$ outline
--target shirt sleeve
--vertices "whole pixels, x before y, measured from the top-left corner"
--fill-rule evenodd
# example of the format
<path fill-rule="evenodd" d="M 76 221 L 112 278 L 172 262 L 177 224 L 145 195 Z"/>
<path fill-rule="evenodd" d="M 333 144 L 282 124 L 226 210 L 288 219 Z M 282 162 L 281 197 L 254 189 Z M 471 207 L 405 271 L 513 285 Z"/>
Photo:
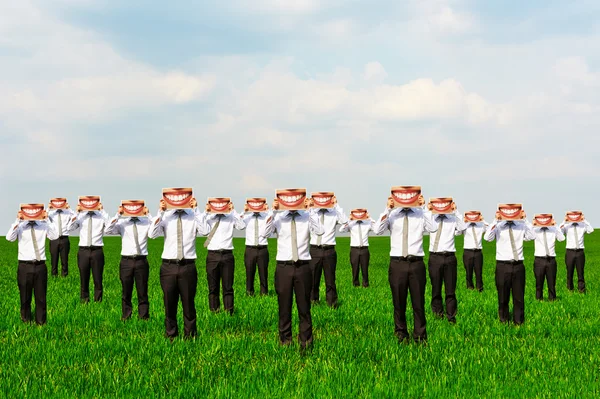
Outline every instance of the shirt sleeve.
<path fill-rule="evenodd" d="M 594 230 L 590 223 L 586 220 L 584 220 L 585 230 L 585 232 L 589 234 L 593 232 Z"/>
<path fill-rule="evenodd" d="M 120 233 L 119 216 L 118 212 L 114 217 L 107 222 L 104 232 L 105 235 L 119 235 Z"/>
<path fill-rule="evenodd" d="M 73 231 L 79 228 L 81 225 L 82 220 L 85 214 L 83 212 L 79 212 L 69 219 L 68 228 L 67 226 L 68 231 Z"/>
<path fill-rule="evenodd" d="M 211 228 L 208 220 L 209 214 L 206 212 L 201 212 L 197 206 L 194 210 L 194 213 L 196 225 L 196 236 L 207 236 L 210 232 Z"/>
<path fill-rule="evenodd" d="M 457 236 L 462 234 L 467 228 L 468 226 L 464 221 L 464 217 L 460 212 L 456 211 L 455 215 L 456 221 L 455 235 Z"/>
<path fill-rule="evenodd" d="M 437 231 L 438 229 L 438 225 L 436 221 L 435 223 L 434 216 L 430 211 L 424 211 L 423 214 L 424 220 L 424 224 L 423 224 L 425 232 L 433 233 Z"/>
<path fill-rule="evenodd" d="M 263 238 L 267 238 L 270 236 L 277 230 L 278 226 L 276 225 L 276 221 L 277 217 L 279 214 L 278 212 L 274 212 L 268 215 L 264 225 L 259 227 L 259 236 Z"/>
<path fill-rule="evenodd" d="M 344 233 L 348 232 L 350 231 L 349 224 L 351 222 L 347 222 L 347 223 L 342 224 L 339 229 L 339 232 Z"/>
<path fill-rule="evenodd" d="M 556 227 L 555 228 L 555 236 L 557 241 L 565 241 L 565 236 L 560 228 Z"/>
<path fill-rule="evenodd" d="M 148 232 L 148 237 L 153 239 L 164 235 L 164 224 L 163 226 L 164 211 L 160 211 L 157 215 L 157 216 L 151 219 L 151 225 Z"/>
<path fill-rule="evenodd" d="M 45 223 L 47 227 L 47 238 L 52 241 L 58 239 L 59 237 L 58 227 L 53 223 L 47 222 L 45 222 Z"/>
<path fill-rule="evenodd" d="M 534 230 L 533 231 L 533 226 L 530 221 L 526 219 L 524 223 L 525 228 L 524 237 L 524 241 L 530 241 L 534 240 L 536 236 Z"/>
<path fill-rule="evenodd" d="M 315 212 L 310 212 L 309 210 L 309 229 L 312 234 L 319 235 L 323 235 L 325 231 L 324 230 L 324 226 L 321 224 L 320 219 L 317 213 Z"/>
<path fill-rule="evenodd" d="M 21 222 L 18 218 L 10 227 L 9 230 L 6 235 L 6 239 L 11 242 L 13 242 L 17 240 L 19 232 L 21 229 L 21 225 L 20 227 Z"/>
<path fill-rule="evenodd" d="M 246 224 L 239 213 L 237 211 L 233 210 L 232 214 L 234 221 L 234 227 L 238 230 L 243 230 L 246 228 Z"/>
<path fill-rule="evenodd" d="M 373 227 L 373 230 L 376 235 L 382 235 L 386 229 L 389 229 L 389 219 L 391 214 L 391 210 L 389 208 L 385 208 L 387 209 L 382 213 L 380 215 Z"/>
<path fill-rule="evenodd" d="M 344 213 L 343 208 L 342 208 L 337 204 L 335 204 L 334 208 L 336 212 L 337 222 L 337 223 L 342 225 L 348 223 L 349 220 L 346 214 Z"/>
<path fill-rule="evenodd" d="M 489 226 L 484 235 L 484 240 L 491 242 L 492 241 L 496 239 L 497 239 L 498 229 L 498 222 L 495 218 L 492 223 Z"/>

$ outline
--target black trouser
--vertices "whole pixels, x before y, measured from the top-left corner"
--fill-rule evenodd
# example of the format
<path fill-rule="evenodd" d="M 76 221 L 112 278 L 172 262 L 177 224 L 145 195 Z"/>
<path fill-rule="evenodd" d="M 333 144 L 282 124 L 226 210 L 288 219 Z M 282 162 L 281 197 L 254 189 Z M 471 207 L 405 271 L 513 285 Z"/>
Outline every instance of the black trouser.
<path fill-rule="evenodd" d="M 513 308 L 513 319 L 515 324 L 522 324 L 524 321 L 524 304 L 525 282 L 525 269 L 522 261 L 497 261 L 496 266 L 495 277 L 498 294 L 498 311 L 500 322 L 508 322 L 510 317 L 509 310 L 509 303 L 512 290 Z"/>
<path fill-rule="evenodd" d="M 483 268 L 483 254 L 481 249 L 464 249 L 463 256 L 463 261 L 466 273 L 466 283 L 468 289 L 474 289 L 473 280 L 473 271 L 475 274 L 476 284 L 476 288 L 479 292 L 483 290 L 482 268 Z"/>
<path fill-rule="evenodd" d="M 585 258 L 585 254 L 583 249 L 566 249 L 565 260 L 567 271 L 567 287 L 570 291 L 574 289 L 573 282 L 574 271 L 576 267 L 578 279 L 578 288 L 579 292 L 586 292 L 586 287 L 584 275 Z"/>
<path fill-rule="evenodd" d="M 80 298 L 84 301 L 89 301 L 89 290 L 90 270 L 92 274 L 94 285 L 94 301 L 102 301 L 103 289 L 103 275 L 105 260 L 102 246 L 94 247 L 80 247 L 77 255 L 78 265 L 80 273 L 80 283 L 81 287 L 80 294 Z"/>
<path fill-rule="evenodd" d="M 277 262 L 275 273 L 275 289 L 278 297 L 279 319 L 279 334 L 280 342 L 284 344 L 291 342 L 292 338 L 292 323 L 291 319 L 292 313 L 293 297 L 295 292 L 299 321 L 299 333 L 298 338 L 302 346 L 310 345 L 313 339 L 312 332 L 311 304 L 310 299 L 312 284 L 312 272 L 308 261 L 300 260 L 296 262 Z"/>
<path fill-rule="evenodd" d="M 536 257 L 534 259 L 534 273 L 536 281 L 536 299 L 541 300 L 543 299 L 543 289 L 545 280 L 547 280 L 548 286 L 548 299 L 552 300 L 556 299 L 556 288 L 557 265 L 555 257 L 551 256 L 547 257 Z"/>
<path fill-rule="evenodd" d="M 406 320 L 406 314 L 407 296 L 410 291 L 414 320 L 414 325 L 413 336 L 415 340 L 427 340 L 425 311 L 424 310 L 426 279 L 425 265 L 421 257 L 410 257 L 406 258 L 398 257 L 391 257 L 389 268 L 389 281 L 391 289 L 394 309 L 395 334 L 400 338 L 409 337 Z"/>
<path fill-rule="evenodd" d="M 122 285 L 122 319 L 131 318 L 133 309 L 132 302 L 132 295 L 134 283 L 136 287 L 138 303 L 138 314 L 140 319 L 149 319 L 149 313 L 148 287 L 149 271 L 149 265 L 146 256 L 134 257 L 130 257 L 122 256 L 120 264 L 120 278 Z"/>
<path fill-rule="evenodd" d="M 359 272 L 362 271 L 363 286 L 368 288 L 369 284 L 368 270 L 370 258 L 369 246 L 364 246 L 362 247 L 350 247 L 350 261 L 352 269 L 353 286 L 360 286 L 359 279 Z"/>
<path fill-rule="evenodd" d="M 325 277 L 326 295 L 326 301 L 329 306 L 333 306 L 337 304 L 338 296 L 336 286 L 336 276 L 337 254 L 334 246 L 319 247 L 312 245 L 310 248 L 310 254 L 311 258 L 310 265 L 313 274 L 313 278 L 311 298 L 312 301 L 319 301 L 321 276 L 323 272 Z"/>
<path fill-rule="evenodd" d="M 31 322 L 32 317 L 31 310 L 32 292 L 35 297 L 35 322 L 40 325 L 46 323 L 47 311 L 46 294 L 47 296 L 47 278 L 48 280 L 47 267 L 45 261 L 18 261 L 17 280 L 19 289 L 20 299 L 20 306 L 21 320 L 26 323 Z"/>
<path fill-rule="evenodd" d="M 234 292 L 233 288 L 234 278 L 234 270 L 235 262 L 232 250 L 216 251 L 209 250 L 207 254 L 206 263 L 206 269 L 208 285 L 208 291 L 209 307 L 211 311 L 215 312 L 220 309 L 220 284 L 222 284 L 223 294 L 223 303 L 225 311 L 233 314 L 234 306 Z"/>
<path fill-rule="evenodd" d="M 183 310 L 184 328 L 184 337 L 197 336 L 195 299 L 197 284 L 197 271 L 194 259 L 184 259 L 179 261 L 163 259 L 160 270 L 160 281 L 163 292 L 165 309 L 165 320 L 166 336 L 172 338 L 178 336 L 177 310 L 180 297 Z"/>
<path fill-rule="evenodd" d="M 246 246 L 244 256 L 244 260 L 246 271 L 246 292 L 254 294 L 254 285 L 257 266 L 258 264 L 258 271 L 260 283 L 260 293 L 264 295 L 268 295 L 268 274 L 269 254 L 267 246 Z"/>
<path fill-rule="evenodd" d="M 444 310 L 442 296 L 442 284 L 444 287 L 445 294 L 446 314 L 447 319 L 451 321 L 455 320 L 457 309 L 456 291 L 457 277 L 457 260 L 455 254 L 450 252 L 444 253 L 439 253 L 431 252 L 429 258 L 429 264 L 428 268 L 432 290 L 432 295 L 431 308 L 434 314 L 443 315 Z"/>
<path fill-rule="evenodd" d="M 62 267 L 62 276 L 68 276 L 68 264 L 70 248 L 70 243 L 69 236 L 61 236 L 55 240 L 50 240 L 51 269 L 51 273 L 55 276 L 58 275 L 58 269 L 59 255 Z"/>

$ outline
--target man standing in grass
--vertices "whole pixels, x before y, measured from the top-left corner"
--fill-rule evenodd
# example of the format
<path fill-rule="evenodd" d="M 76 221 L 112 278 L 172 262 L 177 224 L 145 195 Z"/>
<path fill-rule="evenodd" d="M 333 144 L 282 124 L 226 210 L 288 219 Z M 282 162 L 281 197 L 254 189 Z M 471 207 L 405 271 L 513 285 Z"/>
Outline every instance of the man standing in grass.
<path fill-rule="evenodd" d="M 578 281 L 578 290 L 581 294 L 586 292 L 586 287 L 584 273 L 585 262 L 584 243 L 584 234 L 588 234 L 592 233 L 594 229 L 586 219 L 581 211 L 568 211 L 564 221 L 560 226 L 566 237 L 566 249 L 565 260 L 567 271 L 567 287 L 570 292 L 574 290 L 573 280 L 574 270 L 577 269 Z"/>
<path fill-rule="evenodd" d="M 539 214 L 534 217 L 535 248 L 534 259 L 534 273 L 536 281 L 536 300 L 543 300 L 543 291 L 545 279 L 547 280 L 548 288 L 548 298 L 551 302 L 556 299 L 556 284 L 557 268 L 555 248 L 556 241 L 564 241 L 565 237 L 560 228 L 556 227 L 552 214 Z"/>
<path fill-rule="evenodd" d="M 394 208 L 394 200 L 390 198 L 385 210 L 379 217 L 374 227 L 375 234 L 382 235 L 386 230 L 390 230 L 390 241 L 391 245 L 389 271 L 389 281 L 391 289 L 394 311 L 395 335 L 401 343 L 408 342 L 409 336 L 406 319 L 407 296 L 410 291 L 414 320 L 413 337 L 416 343 L 427 342 L 425 307 L 426 272 L 424 263 L 423 236 L 426 232 L 433 233 L 437 230 L 437 226 L 421 207 L 408 207 Z"/>
<path fill-rule="evenodd" d="M 516 325 L 522 324 L 524 320 L 525 272 L 523 250 L 523 242 L 535 239 L 535 235 L 532 226 L 525 216 L 520 204 L 503 204 L 499 208 L 495 218 L 483 238 L 487 241 L 496 240 L 496 269 L 495 276 L 498 295 L 498 313 L 500 322 L 507 324 L 510 318 L 509 305 L 511 293 L 513 300 L 513 320 Z"/>
<path fill-rule="evenodd" d="M 7 240 L 13 242 L 18 239 L 18 260 L 17 279 L 20 297 L 20 306 L 21 320 L 26 323 L 32 322 L 31 308 L 32 292 L 35 297 L 35 322 L 39 325 L 46 324 L 47 312 L 46 297 L 48 276 L 46 262 L 46 237 L 50 240 L 58 240 L 58 231 L 53 223 L 49 222 L 46 212 L 39 208 L 42 213 L 42 220 L 35 220 L 25 221 L 23 211 L 17 212 L 17 219 L 11 226 L 6 236 Z"/>
<path fill-rule="evenodd" d="M 351 211 L 350 221 L 344 224 L 340 227 L 339 231 L 343 233 L 350 232 L 350 262 L 352 269 L 352 279 L 354 287 L 359 287 L 360 283 L 359 276 L 362 271 L 363 287 L 369 287 L 369 276 L 368 271 L 370 259 L 369 243 L 368 236 L 373 229 L 375 221 L 371 219 L 366 209 L 360 208 Z"/>
<path fill-rule="evenodd" d="M 291 210 L 279 211 L 279 200 L 275 199 L 273 204 L 274 215 L 268 218 L 262 236 L 266 238 L 273 233 L 277 233 L 277 246 L 275 280 L 275 289 L 278 297 L 279 319 L 279 337 L 281 345 L 289 345 L 292 341 L 292 320 L 291 322 L 293 298 L 295 294 L 299 320 L 299 339 L 301 351 L 304 351 L 312 346 L 313 340 L 311 309 L 312 272 L 309 264 L 311 257 L 309 250 L 309 245 L 311 234 L 319 236 L 324 233 L 323 225 L 320 223 L 318 215 L 314 210 Z M 303 206 L 308 207 L 310 201 L 306 198 Z"/>
<path fill-rule="evenodd" d="M 58 276 L 58 265 L 60 256 L 61 270 L 61 276 L 65 278 L 68 274 L 68 265 L 70 249 L 70 243 L 68 227 L 70 218 L 77 215 L 69 206 L 65 198 L 54 198 L 50 200 L 48 215 L 50 220 L 57 228 L 59 236 L 58 240 L 50 240 L 51 272 L 52 276 Z"/>
<path fill-rule="evenodd" d="M 466 274 L 466 285 L 468 290 L 472 290 L 476 289 L 478 292 L 482 292 L 484 288 L 483 281 L 483 257 L 482 246 L 483 236 L 488 227 L 488 223 L 483 218 L 480 211 L 466 211 L 464 219 L 465 225 L 462 234 L 464 235 L 463 250 L 463 262 Z M 475 276 L 475 286 L 473 283 L 473 273 Z"/>

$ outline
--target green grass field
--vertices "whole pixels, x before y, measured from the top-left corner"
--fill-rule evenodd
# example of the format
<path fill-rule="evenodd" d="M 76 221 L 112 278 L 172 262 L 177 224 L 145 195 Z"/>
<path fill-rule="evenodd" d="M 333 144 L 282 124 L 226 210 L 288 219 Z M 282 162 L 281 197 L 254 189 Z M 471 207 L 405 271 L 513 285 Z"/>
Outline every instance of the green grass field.
<path fill-rule="evenodd" d="M 352 288 L 348 238 L 338 238 L 337 283 L 341 306 L 335 311 L 324 305 L 313 307 L 315 346 L 311 353 L 301 357 L 296 343 L 290 347 L 279 347 L 277 331 L 277 303 L 273 287 L 275 240 L 270 241 L 271 263 L 269 274 L 272 294 L 267 297 L 246 297 L 243 258 L 243 239 L 236 239 L 235 316 L 209 313 L 204 263 L 206 251 L 198 240 L 199 285 L 196 299 L 199 336 L 194 340 L 177 339 L 172 342 L 164 338 L 164 311 L 159 280 L 159 269 L 162 240 L 151 240 L 150 321 L 120 321 L 121 288 L 118 273 L 120 238 L 105 238 L 104 302 L 84 305 L 79 303 L 79 276 L 76 264 L 76 237 L 72 242 L 69 277 L 50 278 L 48 285 L 48 324 L 42 327 L 22 324 L 19 315 L 19 296 L 16 281 L 17 244 L 0 240 L 0 352 L 0 394 L 4 397 L 282 397 L 518 397 L 597 397 L 600 393 L 600 233 L 586 236 L 586 267 L 587 295 L 568 292 L 565 285 L 564 243 L 558 244 L 558 263 L 557 302 L 536 302 L 532 243 L 526 243 L 526 323 L 520 327 L 500 324 L 497 319 L 497 298 L 494 282 L 494 243 L 485 246 L 484 292 L 466 291 L 461 247 L 459 248 L 458 313 L 456 326 L 434 318 L 429 308 L 430 285 L 426 294 L 429 342 L 427 346 L 399 345 L 393 334 L 392 301 L 387 279 L 389 237 L 371 238 L 370 288 Z M 294 337 L 297 332 L 297 317 L 294 312 Z M 412 313 L 408 310 L 409 326 L 412 330 Z M 322 281 L 321 296 L 324 300 L 324 285 Z M 462 236 L 456 243 L 462 247 Z"/>

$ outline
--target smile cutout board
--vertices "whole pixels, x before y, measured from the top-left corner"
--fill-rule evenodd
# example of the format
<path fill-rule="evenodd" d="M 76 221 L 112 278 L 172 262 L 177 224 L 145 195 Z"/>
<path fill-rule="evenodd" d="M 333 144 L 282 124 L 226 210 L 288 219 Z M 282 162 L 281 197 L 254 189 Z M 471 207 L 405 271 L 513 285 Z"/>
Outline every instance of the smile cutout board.
<path fill-rule="evenodd" d="M 428 208 L 433 214 L 448 214 L 453 213 L 456 209 L 456 205 L 452 197 L 435 197 L 429 199 Z"/>
<path fill-rule="evenodd" d="M 163 188 L 162 193 L 162 199 L 165 201 L 167 210 L 172 209 L 190 209 L 191 207 L 190 203 L 193 197 L 193 188 Z"/>
<path fill-rule="evenodd" d="M 23 216 L 23 220 L 29 221 L 36 220 L 44 220 L 44 204 L 35 203 L 31 203 L 27 204 L 23 202 L 20 206 L 20 210 Z"/>
<path fill-rule="evenodd" d="M 582 211 L 580 210 L 574 210 L 570 211 L 567 211 L 565 217 L 565 221 L 568 222 L 582 222 L 586 219 L 585 218 Z"/>
<path fill-rule="evenodd" d="M 533 226 L 542 227 L 546 227 L 553 226 L 556 224 L 552 214 L 550 213 L 545 213 L 543 214 L 535 214 L 533 218 L 532 224 Z"/>
<path fill-rule="evenodd" d="M 208 197 L 207 200 L 207 213 L 218 214 L 226 214 L 230 213 L 232 209 L 231 204 L 231 197 Z"/>
<path fill-rule="evenodd" d="M 405 208 L 418 207 L 422 206 L 424 201 L 421 192 L 421 186 L 393 186 L 391 189 L 391 196 L 395 208 Z"/>
<path fill-rule="evenodd" d="M 521 203 L 506 203 L 498 205 L 498 213 L 497 211 L 498 220 L 511 221 L 518 221 L 524 219 L 523 211 L 523 207 Z"/>
<path fill-rule="evenodd" d="M 312 206 L 315 208 L 328 209 L 334 207 L 334 202 L 333 200 L 335 196 L 333 192 L 311 192 Z"/>
<path fill-rule="evenodd" d="M 262 197 L 254 197 L 250 198 L 246 198 L 246 206 L 249 212 L 264 212 L 268 211 L 268 206 L 266 198 Z"/>
<path fill-rule="evenodd" d="M 79 196 L 78 198 L 78 202 L 81 208 L 81 211 L 93 211 L 100 210 L 101 204 L 101 196 L 89 195 L 87 196 Z"/>
<path fill-rule="evenodd" d="M 123 208 L 123 216 L 130 217 L 146 217 L 148 214 L 148 210 L 146 206 L 144 200 L 122 200 L 121 205 Z"/>
<path fill-rule="evenodd" d="M 65 209 L 69 206 L 66 198 L 62 197 L 56 197 L 50 199 L 50 205 L 51 209 Z"/>
<path fill-rule="evenodd" d="M 291 188 L 289 189 L 282 189 L 276 190 L 276 198 L 279 204 L 279 210 L 305 210 L 306 189 L 302 188 Z"/>
<path fill-rule="evenodd" d="M 366 220 L 370 217 L 366 208 L 357 208 L 350 211 L 350 215 L 349 219 L 352 220 Z"/>
<path fill-rule="evenodd" d="M 475 210 L 470 210 L 465 212 L 464 217 L 464 222 L 468 223 L 472 223 L 483 222 L 484 219 L 482 214 L 481 211 Z"/>

